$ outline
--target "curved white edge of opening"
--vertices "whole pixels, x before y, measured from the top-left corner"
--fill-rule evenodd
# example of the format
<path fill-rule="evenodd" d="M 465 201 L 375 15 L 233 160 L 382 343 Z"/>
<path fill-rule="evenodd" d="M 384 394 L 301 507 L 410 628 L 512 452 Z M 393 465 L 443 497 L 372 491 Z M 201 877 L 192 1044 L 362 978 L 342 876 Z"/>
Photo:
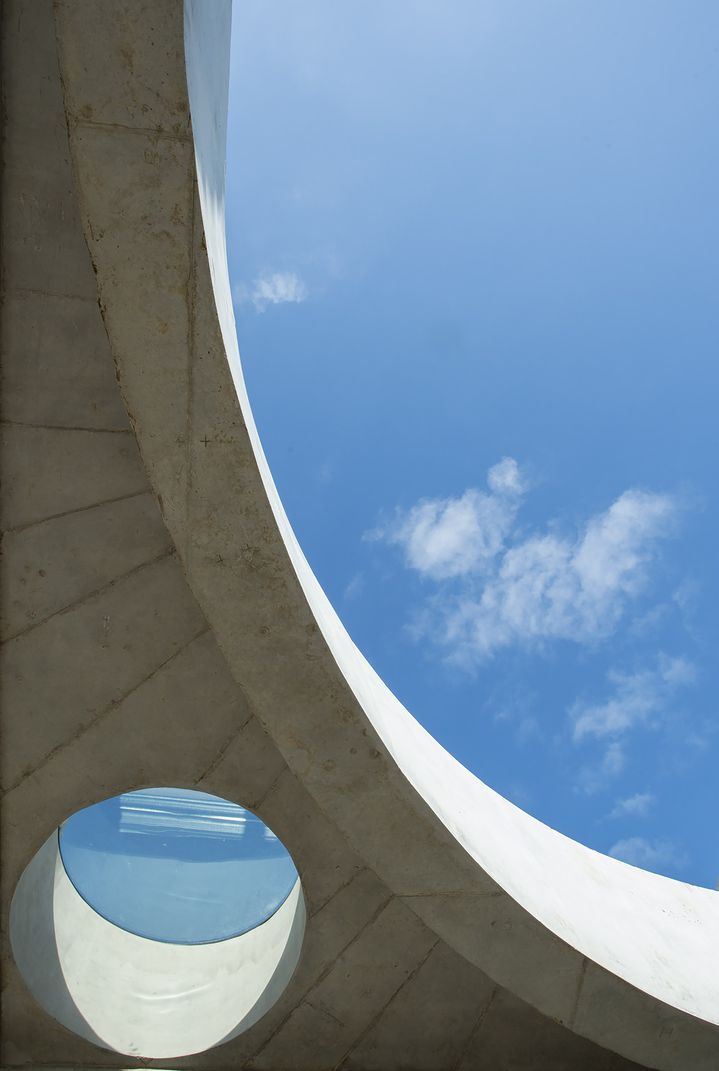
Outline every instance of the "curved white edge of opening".
<path fill-rule="evenodd" d="M 672 1007 L 710 1023 L 719 1024 L 719 894 L 630 866 L 575 842 L 519 809 L 471 774 L 413 718 L 375 672 L 353 642 L 309 567 L 287 518 L 261 446 L 242 374 L 227 263 L 224 204 L 231 3 L 207 4 L 200 0 L 184 0 L 186 64 L 201 205 L 217 311 L 233 380 L 269 501 L 301 586 L 326 641 L 349 686 L 402 773 L 476 863 L 521 906 L 561 940 L 634 987 Z"/>
<path fill-rule="evenodd" d="M 55 831 L 27 866 L 18 883 L 10 910 L 10 939 L 15 962 L 37 1002 L 62 1025 L 94 1044 L 132 1057 L 173 1058 L 202 1052 L 245 1031 L 270 1009 L 289 982 L 299 960 L 306 919 L 304 899 L 299 878 L 285 902 L 269 920 L 239 937 L 204 945 L 177 945 L 152 941 L 120 929 L 96 913 L 77 892 L 64 870 Z"/>

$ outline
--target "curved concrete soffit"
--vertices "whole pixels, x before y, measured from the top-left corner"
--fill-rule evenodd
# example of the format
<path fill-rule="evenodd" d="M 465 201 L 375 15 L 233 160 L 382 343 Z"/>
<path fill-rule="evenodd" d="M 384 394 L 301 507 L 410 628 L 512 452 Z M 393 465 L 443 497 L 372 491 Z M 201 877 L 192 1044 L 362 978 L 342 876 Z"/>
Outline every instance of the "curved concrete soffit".
<path fill-rule="evenodd" d="M 267 921 L 240 936 L 209 944 L 181 945 L 149 940 L 119 928 L 102 917 L 80 896 L 65 871 L 55 831 L 27 866 L 13 896 L 10 917 L 10 936 L 15 960 L 37 1002 L 65 1027 L 94 1044 L 125 1055 L 168 1059 L 194 1054 L 227 1041 L 251 1027 L 273 1005 L 290 980 L 299 959 L 305 923 L 305 907 L 299 878 L 285 902 Z"/>
<path fill-rule="evenodd" d="M 290 767 L 369 866 L 449 945 L 527 1003 L 591 1040 L 645 1065 L 672 1071 L 715 1067 L 719 1061 L 719 894 L 630 867 L 574 842 L 516 808 L 467 771 L 413 719 L 356 648 L 309 568 L 285 515 L 259 440 L 243 380 L 227 269 L 224 200 L 231 0 L 184 0 L 185 60 L 204 241 L 189 228 L 195 274 L 187 349 L 176 354 L 180 339 L 158 342 L 156 303 L 176 300 L 164 248 L 146 221 L 158 203 L 157 182 L 143 195 L 142 154 L 129 149 L 111 180 L 123 190 L 122 218 L 96 174 L 109 166 L 72 124 L 84 100 L 63 60 L 70 135 L 85 228 L 122 389 L 148 471 L 189 580 L 238 682 Z M 161 161 L 175 187 L 183 164 L 171 163 L 169 148 Z M 174 384 L 185 384 L 190 367 L 190 396 L 173 394 Z M 58 22 L 62 58 L 65 27 L 62 2 Z M 158 373 L 147 365 L 146 354 L 157 352 Z M 241 414 L 226 374 L 229 366 Z M 197 443 L 211 434 L 209 450 Z"/>

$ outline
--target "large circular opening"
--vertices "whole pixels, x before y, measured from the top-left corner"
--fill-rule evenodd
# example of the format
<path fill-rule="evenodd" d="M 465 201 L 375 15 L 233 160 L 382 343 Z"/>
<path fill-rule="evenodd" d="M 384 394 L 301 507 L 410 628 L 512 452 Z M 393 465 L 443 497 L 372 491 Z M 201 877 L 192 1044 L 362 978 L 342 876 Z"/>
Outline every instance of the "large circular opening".
<path fill-rule="evenodd" d="M 129 1055 L 157 1058 L 187 1056 L 221 1043 L 246 1030 L 274 1004 L 289 981 L 298 960 L 304 928 L 304 903 L 297 871 L 284 845 L 255 814 L 236 804 L 202 792 L 169 788 L 154 788 L 126 793 L 76 812 L 51 836 L 22 873 L 11 907 L 11 940 L 16 963 L 38 1003 L 63 1025 L 99 1046 Z"/>
<path fill-rule="evenodd" d="M 121 795 L 76 812 L 59 830 L 60 854 L 69 879 L 86 902 L 109 921 L 126 930 L 149 939 L 180 944 L 197 944 L 226 940 L 251 930 L 268 920 L 290 895 L 298 874 L 285 846 L 257 816 L 241 806 L 203 792 L 173 789 L 148 789 Z"/>

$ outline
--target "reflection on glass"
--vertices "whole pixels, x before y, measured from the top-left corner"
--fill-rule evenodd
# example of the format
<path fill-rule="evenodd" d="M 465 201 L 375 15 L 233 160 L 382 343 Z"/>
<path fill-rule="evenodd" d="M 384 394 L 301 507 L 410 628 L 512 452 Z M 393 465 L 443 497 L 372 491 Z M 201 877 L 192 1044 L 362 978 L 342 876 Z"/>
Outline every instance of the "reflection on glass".
<path fill-rule="evenodd" d="M 60 852 L 67 874 L 81 896 L 98 913 L 121 928 L 150 939 L 185 944 L 213 942 L 242 934 L 267 920 L 283 904 L 298 876 L 287 850 L 267 826 L 248 810 L 209 794 L 188 790 L 162 788 L 130 792 L 81 810 L 66 821 L 59 831 Z"/>

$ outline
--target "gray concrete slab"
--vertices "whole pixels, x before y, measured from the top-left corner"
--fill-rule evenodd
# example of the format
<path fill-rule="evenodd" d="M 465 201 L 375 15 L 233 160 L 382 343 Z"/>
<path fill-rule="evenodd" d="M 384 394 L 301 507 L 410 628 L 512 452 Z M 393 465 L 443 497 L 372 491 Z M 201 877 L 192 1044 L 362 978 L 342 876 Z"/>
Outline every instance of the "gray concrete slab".
<path fill-rule="evenodd" d="M 342 1066 L 349 1071 L 380 1071 L 390 1065 L 398 1071 L 442 1071 L 446 1068 L 458 1066 L 468 1047 L 497 990 L 495 983 L 480 974 L 463 958 L 441 942 L 433 947 L 428 957 L 388 1003 L 374 1025 L 347 1057 Z"/>
<path fill-rule="evenodd" d="M 486 1013 L 481 1020 L 458 1066 L 458 1071 L 473 1071 L 486 1068 L 507 1071 L 534 1071 L 538 1068 L 546 1068 L 552 1071 L 595 1071 L 629 1071 L 640 1066 L 629 1062 L 609 1051 L 597 1048 L 578 1035 L 568 1033 L 551 1020 L 518 1003 L 517 998 L 505 990 L 498 989 Z M 521 1007 L 523 1020 L 523 1030 L 516 1030 L 517 1015 Z"/>
<path fill-rule="evenodd" d="M 42 292 L 21 290 L 6 294 L 0 328 L 0 342 L 4 356 L 2 371 L 3 418 L 8 422 L 43 426 L 128 432 L 127 414 L 118 391 L 115 371 L 103 325 L 97 314 L 96 294 L 70 301 L 65 297 Z M 78 355 L 71 365 L 64 357 L 73 348 Z"/>
<path fill-rule="evenodd" d="M 17 777 L 40 766 L 62 743 L 114 709 L 159 667 L 171 659 L 206 627 L 201 614 L 188 592 L 182 605 L 181 573 L 175 557 L 166 553 L 135 570 L 97 594 L 76 603 L 64 612 L 3 645 L 1 666 L 4 682 L 4 706 L 9 719 L 3 746 L 3 769 L 20 771 L 13 781 L 3 781 L 6 788 L 17 782 Z M 84 664 L 83 677 L 67 673 L 67 665 Z"/>
<path fill-rule="evenodd" d="M 2 455 L 4 491 L 3 514 L 5 530 L 13 530 L 42 522 L 50 518 L 144 492 L 147 485 L 136 444 L 131 436 L 122 433 L 104 434 L 99 432 L 7 424 L 3 426 Z M 36 464 L 39 458 L 43 459 L 43 465 Z"/>
<path fill-rule="evenodd" d="M 6 534 L 3 544 L 1 599 L 2 603 L 2 639 L 9 640 L 41 624 L 53 615 L 99 594 L 108 585 L 119 582 L 135 570 L 169 553 L 171 546 L 167 531 L 162 523 L 154 496 L 146 492 L 68 514 Z"/>
<path fill-rule="evenodd" d="M 328 1069 L 338 1066 L 357 1041 L 372 1025 L 382 1010 L 412 975 L 436 943 L 436 937 L 422 927 L 418 920 L 393 898 L 338 958 L 324 978 L 312 989 L 265 1046 L 252 1060 L 250 1066 L 257 1069 L 288 1068 L 295 1066 L 297 1060 L 302 1065 Z"/>

